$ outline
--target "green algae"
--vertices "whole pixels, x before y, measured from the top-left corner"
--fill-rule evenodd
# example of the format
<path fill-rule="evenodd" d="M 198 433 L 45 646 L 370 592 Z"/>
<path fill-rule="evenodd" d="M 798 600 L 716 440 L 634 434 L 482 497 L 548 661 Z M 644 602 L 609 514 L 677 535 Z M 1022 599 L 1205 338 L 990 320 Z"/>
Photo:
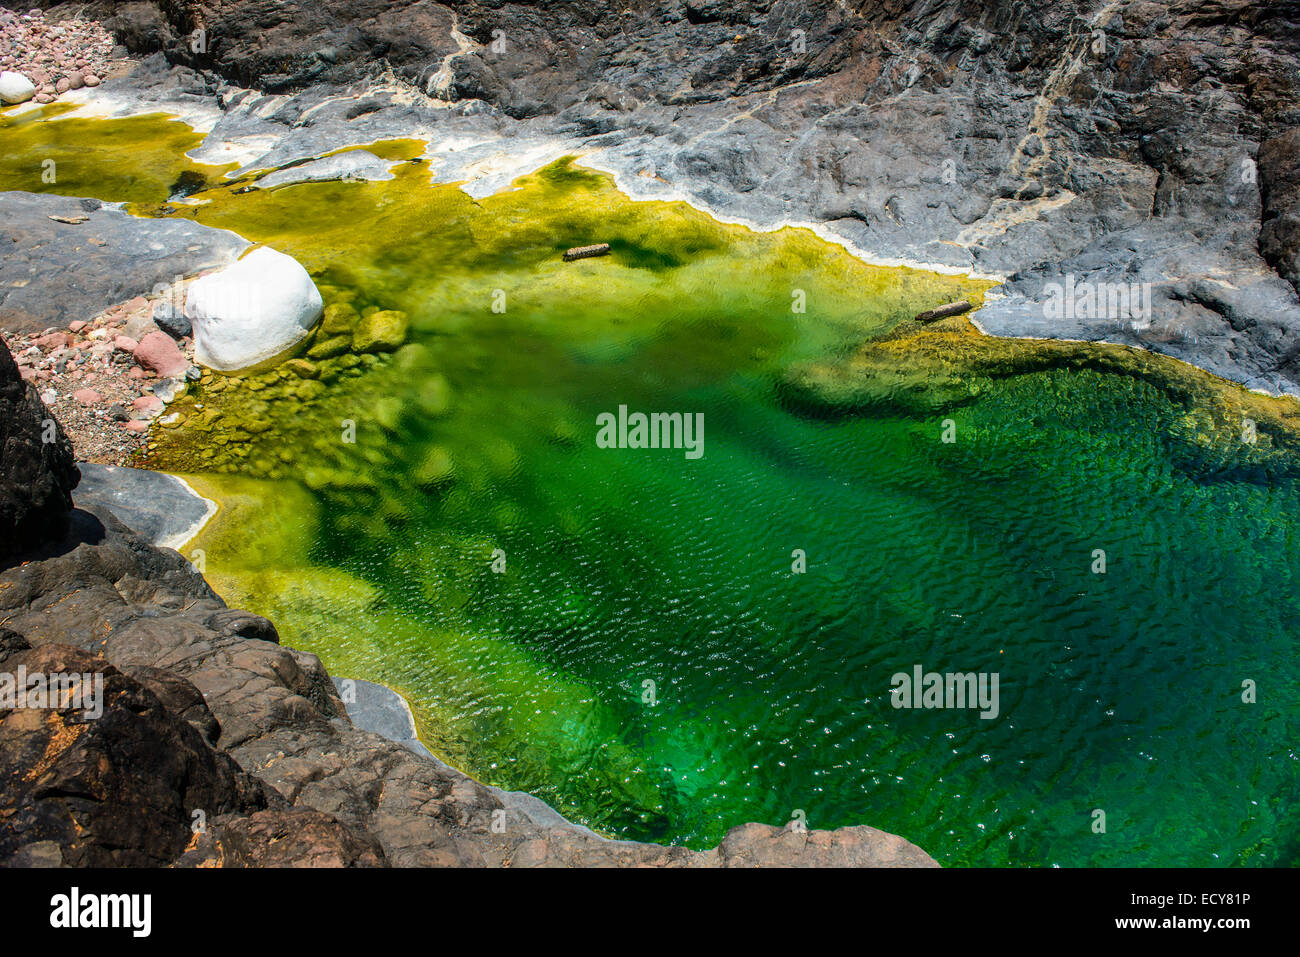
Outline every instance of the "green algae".
<path fill-rule="evenodd" d="M 181 472 L 223 508 L 194 543 L 219 594 L 276 620 L 286 644 L 318 653 L 333 673 L 388 683 L 410 700 L 423 741 L 450 762 L 494 784 L 531 790 L 574 817 L 615 835 L 708 845 L 745 819 L 781 824 L 799 808 L 814 828 L 867 823 L 906 835 L 949 864 L 1279 863 L 1293 859 L 1297 782 L 1286 753 L 1295 731 L 1298 527 L 1294 403 L 1258 396 L 1165 358 L 1106 346 L 987 339 L 961 318 L 919 329 L 909 316 L 956 298 L 979 302 L 987 283 L 913 270 L 872 268 L 801 229 L 754 234 L 678 203 L 632 203 L 605 177 L 563 159 L 482 200 L 430 182 L 424 163 L 405 162 L 389 182 L 301 184 L 262 192 L 215 181 L 185 206 L 140 199 L 137 213 L 191 217 L 292 253 L 318 278 L 328 316 L 295 363 L 232 378 L 208 373 L 174 407 L 180 424 L 153 433 L 146 465 Z M 889 674 L 913 663 L 1003 671 L 1008 721 L 989 728 L 963 715 L 890 711 Z M 595 448 L 594 415 L 617 407 L 706 411 L 708 444 L 703 460 Z M 407 342 L 393 352 L 357 354 L 353 334 L 362 317 L 394 309 L 407 315 Z M 1252 714 L 1235 705 L 1241 675 L 1266 675 L 1279 691 Z M 610 256 L 563 264 L 564 248 L 609 241 Z M 1112 808 L 1112 835 L 1098 841 L 1087 816 L 1098 805 Z M 1087 570 L 1099 542 L 1108 548 L 1115 572 L 1101 579 Z M 369 148 L 409 162 L 419 150 L 399 140 Z M 807 574 L 791 574 L 793 548 L 809 555 Z M 939 442 L 943 419 L 953 421 L 959 441 Z M 153 193 L 172 174 L 158 156 Z"/>
<path fill-rule="evenodd" d="M 92 119 L 66 116 L 75 106 L 68 104 L 54 104 L 17 113 L 0 110 L 0 136 L 6 161 L 0 165 L 0 189 L 96 198 L 106 202 L 161 204 L 174 194 L 198 192 L 235 169 L 235 165 L 210 166 L 193 162 L 185 155 L 202 143 L 204 137 L 186 124 L 163 114 L 148 114 L 113 120 Z"/>

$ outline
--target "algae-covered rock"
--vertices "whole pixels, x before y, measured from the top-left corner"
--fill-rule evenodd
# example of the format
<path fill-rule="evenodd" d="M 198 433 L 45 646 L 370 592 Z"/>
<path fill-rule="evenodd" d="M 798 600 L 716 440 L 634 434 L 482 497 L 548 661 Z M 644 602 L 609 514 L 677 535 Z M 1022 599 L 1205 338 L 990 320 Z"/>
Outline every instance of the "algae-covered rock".
<path fill-rule="evenodd" d="M 409 325 L 406 313 L 398 310 L 380 310 L 364 316 L 357 326 L 353 334 L 353 349 L 358 352 L 388 352 L 396 350 L 406 341 Z"/>
<path fill-rule="evenodd" d="M 446 485 L 455 479 L 455 465 L 448 450 L 441 446 L 431 446 L 426 452 L 420 463 L 413 472 L 413 478 L 417 486 L 426 490 Z"/>
<path fill-rule="evenodd" d="M 374 414 L 376 420 L 382 428 L 391 432 L 395 432 L 400 422 L 404 404 L 400 399 L 390 396 L 379 399 L 374 406 Z"/>
<path fill-rule="evenodd" d="M 346 333 L 350 335 L 360 319 L 360 315 L 352 304 L 344 302 L 337 302 L 326 306 L 321 326 L 323 332 L 333 334 Z"/>
<path fill-rule="evenodd" d="M 433 417 L 444 415 L 449 411 L 452 400 L 452 391 L 449 383 L 443 374 L 436 373 L 426 377 L 420 384 L 417 399 L 420 411 L 424 416 Z"/>
<path fill-rule="evenodd" d="M 296 393 L 300 399 L 307 401 L 311 401 L 321 397 L 327 392 L 326 386 L 321 382 L 315 379 L 308 379 L 302 381 L 297 388 Z"/>
<path fill-rule="evenodd" d="M 314 379 L 319 377 L 320 372 L 318 367 L 314 364 L 303 359 L 292 359 L 285 363 L 284 369 L 301 379 Z"/>
<path fill-rule="evenodd" d="M 347 335 L 340 335 L 319 340 L 308 349 L 306 354 L 309 359 L 318 360 L 331 358 L 342 355 L 350 350 L 352 346 L 352 337 Z"/>

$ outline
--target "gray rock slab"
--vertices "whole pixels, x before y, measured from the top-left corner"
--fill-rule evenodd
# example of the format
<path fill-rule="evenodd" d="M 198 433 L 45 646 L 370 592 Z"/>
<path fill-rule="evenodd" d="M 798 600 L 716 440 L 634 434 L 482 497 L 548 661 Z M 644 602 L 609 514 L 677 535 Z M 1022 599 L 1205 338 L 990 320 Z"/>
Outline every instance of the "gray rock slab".
<path fill-rule="evenodd" d="M 350 150 L 345 152 L 274 171 L 262 177 L 250 185 L 259 188 L 273 188 L 312 182 L 337 181 L 375 181 L 390 180 L 394 178 L 391 169 L 397 164 L 364 150 Z"/>
<path fill-rule="evenodd" d="M 155 285 L 172 283 L 177 275 L 186 276 L 234 262 L 250 243 L 231 231 L 214 229 L 188 220 L 141 219 L 97 200 L 11 191 L 0 193 L 0 329 L 26 334 L 91 318 L 113 304 L 152 292 Z M 52 221 L 51 216 L 86 219 L 74 224 Z"/>
<path fill-rule="evenodd" d="M 176 548 L 188 541 L 216 510 L 215 504 L 199 496 L 182 479 L 163 473 L 124 467 L 79 463 L 82 479 L 73 493 L 74 505 L 86 510 L 98 506 L 106 508 L 121 522 L 153 545 Z"/>
<path fill-rule="evenodd" d="M 348 679 L 333 677 L 334 685 L 345 705 L 349 717 L 357 728 L 377 734 L 431 760 L 450 773 L 456 771 L 439 759 L 418 740 L 413 716 L 407 703 L 399 693 L 383 685 L 360 679 Z M 493 786 L 482 785 L 506 807 L 519 813 L 540 827 L 563 827 L 574 828 L 591 837 L 607 840 L 584 826 L 574 824 L 539 798 L 522 791 L 508 791 Z"/>

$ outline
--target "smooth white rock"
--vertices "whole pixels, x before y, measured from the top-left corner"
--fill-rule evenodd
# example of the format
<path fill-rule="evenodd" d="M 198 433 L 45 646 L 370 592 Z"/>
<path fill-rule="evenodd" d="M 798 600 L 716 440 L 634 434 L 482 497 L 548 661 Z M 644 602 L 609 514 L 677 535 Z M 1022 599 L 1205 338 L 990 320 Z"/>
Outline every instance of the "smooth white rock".
<path fill-rule="evenodd" d="M 23 74 L 10 71 L 0 72 L 0 103 L 7 105 L 19 104 L 31 99 L 37 92 L 36 86 Z"/>
<path fill-rule="evenodd" d="M 234 371 L 255 366 L 289 350 L 307 336 L 323 313 L 323 298 L 305 268 L 293 258 L 268 247 L 259 247 L 222 271 L 193 281 L 188 292 L 184 313 L 192 322 L 196 360 L 201 364 L 220 371 Z"/>

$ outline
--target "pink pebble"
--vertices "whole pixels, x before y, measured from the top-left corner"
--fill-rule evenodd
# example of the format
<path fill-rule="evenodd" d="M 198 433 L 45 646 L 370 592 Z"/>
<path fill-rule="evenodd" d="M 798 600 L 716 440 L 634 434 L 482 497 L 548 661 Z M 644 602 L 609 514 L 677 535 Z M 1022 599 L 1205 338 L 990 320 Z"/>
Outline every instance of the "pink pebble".
<path fill-rule="evenodd" d="M 142 338 L 134 353 L 134 357 L 140 365 L 167 377 L 183 375 L 190 365 L 173 340 L 167 333 L 157 331 L 149 333 Z"/>

